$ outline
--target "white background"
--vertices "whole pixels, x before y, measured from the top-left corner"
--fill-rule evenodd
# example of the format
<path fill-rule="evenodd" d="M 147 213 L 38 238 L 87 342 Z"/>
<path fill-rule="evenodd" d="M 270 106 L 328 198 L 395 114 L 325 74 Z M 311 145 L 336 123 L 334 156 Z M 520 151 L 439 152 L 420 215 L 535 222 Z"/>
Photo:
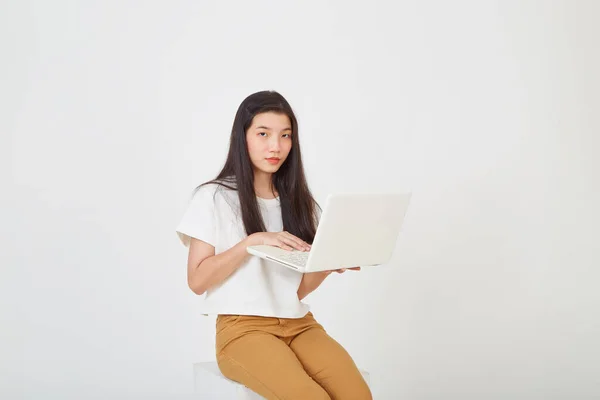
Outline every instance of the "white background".
<path fill-rule="evenodd" d="M 330 277 L 307 301 L 320 321 L 371 374 L 375 399 L 591 399 L 600 397 L 599 295 L 600 113 L 600 3 L 595 1 L 391 1 L 387 2 L 263 1 L 12 1 L 0 5 L 0 107 L 2 196 L 0 394 L 3 399 L 176 398 L 192 391 L 192 362 L 214 359 L 214 318 L 198 315 L 199 300 L 186 286 L 186 252 L 174 232 L 194 186 L 215 176 L 225 159 L 233 116 L 243 98 L 257 90 L 276 89 L 290 101 L 299 118 L 301 143 L 310 185 L 320 202 L 332 191 L 413 190 L 414 196 L 392 263 L 379 268 Z"/>

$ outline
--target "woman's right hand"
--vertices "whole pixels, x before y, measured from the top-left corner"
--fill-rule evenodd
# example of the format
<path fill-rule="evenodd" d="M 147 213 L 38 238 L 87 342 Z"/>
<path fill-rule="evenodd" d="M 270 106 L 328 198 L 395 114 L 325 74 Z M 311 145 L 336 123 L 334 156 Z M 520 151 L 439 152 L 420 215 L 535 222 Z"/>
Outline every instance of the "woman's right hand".
<path fill-rule="evenodd" d="M 250 245 L 266 245 L 275 246 L 288 251 L 294 250 L 303 251 L 309 251 L 311 247 L 310 245 L 301 239 L 285 231 L 281 232 L 258 232 L 253 234 L 248 237 Z"/>

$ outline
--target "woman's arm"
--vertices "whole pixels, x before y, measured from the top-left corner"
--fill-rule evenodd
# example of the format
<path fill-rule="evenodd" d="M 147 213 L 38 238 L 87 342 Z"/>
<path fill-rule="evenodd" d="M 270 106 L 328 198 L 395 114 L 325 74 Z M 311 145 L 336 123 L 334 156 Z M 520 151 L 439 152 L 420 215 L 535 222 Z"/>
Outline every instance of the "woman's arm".
<path fill-rule="evenodd" d="M 200 295 L 210 288 L 221 283 L 243 264 L 249 255 L 246 248 L 255 245 L 273 245 L 288 250 L 294 249 L 304 251 L 310 248 L 308 244 L 295 236 L 285 232 L 274 233 L 270 232 L 258 232 L 250 235 L 231 248 L 215 256 L 215 247 L 201 240 L 192 238 L 189 249 L 187 270 L 188 274 L 188 285 L 193 292 Z"/>
<path fill-rule="evenodd" d="M 324 272 L 319 272 L 305 273 L 302 278 L 300 285 L 297 292 L 299 300 L 301 300 L 309 294 L 318 288 L 325 279 L 332 271 L 322 271 Z"/>
<path fill-rule="evenodd" d="M 249 255 L 246 250 L 249 238 L 246 238 L 231 248 L 215 256 L 215 249 L 212 245 L 194 238 L 192 238 L 189 250 L 187 271 L 188 281 L 188 285 L 193 292 L 199 295 L 203 294 L 207 289 L 220 283 L 228 277 L 238 268 L 239 268 Z"/>
<path fill-rule="evenodd" d="M 343 273 L 347 270 L 352 270 L 357 271 L 361 269 L 360 267 L 354 267 L 350 268 L 345 268 L 334 270 L 323 271 L 319 272 L 305 273 L 302 278 L 299 288 L 297 292 L 299 300 L 301 300 L 320 286 L 327 276 L 333 272 Z"/>

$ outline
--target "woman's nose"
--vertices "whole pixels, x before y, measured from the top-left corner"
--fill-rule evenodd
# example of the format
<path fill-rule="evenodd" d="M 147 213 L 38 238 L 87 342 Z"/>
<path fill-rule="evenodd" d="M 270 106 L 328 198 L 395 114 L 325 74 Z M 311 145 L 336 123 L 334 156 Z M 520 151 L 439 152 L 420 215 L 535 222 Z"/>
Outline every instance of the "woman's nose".
<path fill-rule="evenodd" d="M 279 152 L 281 147 L 279 138 L 275 138 L 270 141 L 270 143 L 269 150 L 273 152 Z"/>

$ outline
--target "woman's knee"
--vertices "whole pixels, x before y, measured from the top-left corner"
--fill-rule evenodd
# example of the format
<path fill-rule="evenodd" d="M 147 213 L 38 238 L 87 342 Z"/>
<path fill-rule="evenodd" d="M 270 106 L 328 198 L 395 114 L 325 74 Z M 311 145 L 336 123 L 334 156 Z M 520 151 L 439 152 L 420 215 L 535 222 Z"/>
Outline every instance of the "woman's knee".
<path fill-rule="evenodd" d="M 366 383 L 367 382 L 364 382 L 358 386 L 356 390 L 357 394 L 355 398 L 358 400 L 371 400 L 373 399 L 371 391 L 369 387 Z"/>

